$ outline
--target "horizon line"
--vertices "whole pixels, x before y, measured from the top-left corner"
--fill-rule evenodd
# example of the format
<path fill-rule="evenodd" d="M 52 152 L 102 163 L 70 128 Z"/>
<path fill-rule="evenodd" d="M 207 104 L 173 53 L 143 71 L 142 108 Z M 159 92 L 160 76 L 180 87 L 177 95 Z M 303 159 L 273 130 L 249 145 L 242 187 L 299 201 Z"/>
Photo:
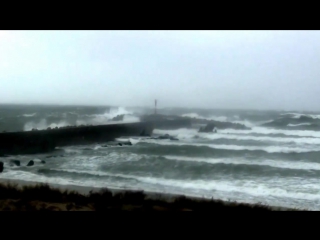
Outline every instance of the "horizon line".
<path fill-rule="evenodd" d="M 0 103 L 0 106 L 3 105 L 28 106 L 51 106 L 72 107 L 106 107 L 110 108 L 114 107 L 135 108 L 143 108 L 154 109 L 154 106 L 150 105 L 146 106 L 133 106 L 117 105 L 95 104 L 74 104 L 68 103 L 70 104 L 52 103 Z M 288 110 L 280 109 L 266 109 L 244 108 L 227 108 L 229 107 L 221 108 L 216 108 L 208 107 L 210 108 L 202 107 L 181 107 L 183 106 L 167 107 L 169 106 L 160 107 L 156 106 L 158 110 L 165 109 L 184 109 L 205 110 L 219 110 L 240 111 L 266 111 L 287 112 L 292 112 L 296 111 L 301 112 L 320 112 L 320 110 L 304 110 L 292 109 Z"/>

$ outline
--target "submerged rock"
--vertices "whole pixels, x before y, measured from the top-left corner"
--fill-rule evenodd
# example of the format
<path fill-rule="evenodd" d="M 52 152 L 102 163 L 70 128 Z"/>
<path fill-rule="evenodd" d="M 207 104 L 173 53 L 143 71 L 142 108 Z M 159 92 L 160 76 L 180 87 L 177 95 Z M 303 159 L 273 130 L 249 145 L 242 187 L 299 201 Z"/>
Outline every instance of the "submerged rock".
<path fill-rule="evenodd" d="M 213 123 L 209 123 L 204 127 L 200 127 L 199 131 L 197 132 L 204 132 L 208 133 L 209 132 L 213 132 L 214 128 L 215 130 L 215 125 Z M 216 130 L 215 131 L 216 133 Z"/>
<path fill-rule="evenodd" d="M 112 121 L 123 121 L 124 117 L 124 114 L 120 115 L 115 116 L 117 117 L 112 118 Z"/>
<path fill-rule="evenodd" d="M 179 139 L 174 137 L 170 137 L 170 140 L 178 141 Z"/>
<path fill-rule="evenodd" d="M 129 141 L 125 142 L 121 142 L 117 144 L 120 146 L 124 146 L 122 145 L 131 146 L 132 146 L 132 143 Z"/>
<path fill-rule="evenodd" d="M 49 156 L 44 157 L 47 158 L 53 158 L 60 157 L 64 157 L 64 155 L 51 155 Z"/>
<path fill-rule="evenodd" d="M 34 161 L 32 160 L 30 160 L 26 166 L 33 166 L 34 165 Z"/>
<path fill-rule="evenodd" d="M 153 137 L 149 139 L 163 140 L 167 139 L 168 140 L 176 140 L 174 141 L 180 140 L 178 138 L 168 135 L 170 134 L 167 134 L 163 135 L 157 137 Z"/>
<path fill-rule="evenodd" d="M 151 134 L 149 133 L 144 129 L 141 133 L 140 136 L 147 137 L 151 137 Z"/>
<path fill-rule="evenodd" d="M 0 162 L 0 173 L 3 172 L 4 166 L 3 168 L 4 164 L 3 162 Z"/>
<path fill-rule="evenodd" d="M 35 159 L 31 160 L 28 162 L 32 164 L 31 162 L 33 161 L 35 165 L 37 163 L 41 164 L 43 164 L 47 163 L 43 160 L 39 159 Z"/>
<path fill-rule="evenodd" d="M 18 160 L 10 160 L 10 164 L 13 165 L 20 166 L 20 161 Z"/>
<path fill-rule="evenodd" d="M 130 141 L 122 142 L 115 141 L 113 142 L 107 142 L 109 143 L 101 146 L 101 147 L 105 147 L 120 146 L 129 146 L 133 145 Z"/>
<path fill-rule="evenodd" d="M 168 134 L 164 134 L 166 135 L 159 136 L 158 139 L 169 139 L 172 137 Z"/>

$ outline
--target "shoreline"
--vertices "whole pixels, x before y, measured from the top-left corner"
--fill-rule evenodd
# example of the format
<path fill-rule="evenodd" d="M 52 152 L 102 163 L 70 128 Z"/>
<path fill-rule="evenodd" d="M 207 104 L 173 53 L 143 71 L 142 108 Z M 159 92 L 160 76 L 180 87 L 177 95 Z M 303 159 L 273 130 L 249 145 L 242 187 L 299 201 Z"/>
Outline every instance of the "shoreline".
<path fill-rule="evenodd" d="M 185 211 L 244 211 L 309 211 L 306 209 L 297 209 L 256 204 L 231 201 L 225 201 L 212 198 L 212 199 L 175 194 L 123 189 L 89 187 L 73 185 L 66 185 L 42 183 L 20 180 L 0 179 L 0 211 L 36 211 L 40 210 L 59 211 L 116 211 Z"/>

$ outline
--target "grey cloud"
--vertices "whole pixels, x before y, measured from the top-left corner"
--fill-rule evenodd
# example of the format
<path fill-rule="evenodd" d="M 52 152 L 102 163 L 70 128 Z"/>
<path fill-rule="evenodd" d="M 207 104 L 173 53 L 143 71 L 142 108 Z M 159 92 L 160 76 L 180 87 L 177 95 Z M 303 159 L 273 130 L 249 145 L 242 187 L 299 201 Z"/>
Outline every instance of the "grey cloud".
<path fill-rule="evenodd" d="M 29 103 L 88 104 L 133 106 L 138 105 L 152 106 L 154 98 L 158 99 L 161 107 L 237 108 L 276 109 L 319 110 L 320 94 L 319 67 L 320 61 L 320 31 L 8 31 L 1 31 L 0 36 L 0 102 Z"/>

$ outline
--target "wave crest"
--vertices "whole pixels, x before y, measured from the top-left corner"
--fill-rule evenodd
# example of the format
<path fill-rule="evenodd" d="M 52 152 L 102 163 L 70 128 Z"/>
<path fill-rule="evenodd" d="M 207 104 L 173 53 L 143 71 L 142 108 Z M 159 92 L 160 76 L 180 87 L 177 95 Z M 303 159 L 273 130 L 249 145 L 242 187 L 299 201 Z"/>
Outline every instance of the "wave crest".
<path fill-rule="evenodd" d="M 123 120 L 119 121 L 113 121 L 113 123 L 125 123 L 138 122 L 140 121 L 139 117 L 135 116 L 133 112 L 129 111 L 123 107 L 113 107 L 108 111 L 102 114 L 80 115 L 74 112 L 67 112 L 57 115 L 51 114 L 49 118 L 55 118 L 48 120 L 49 116 L 43 118 L 38 121 L 30 121 L 24 124 L 23 131 L 29 131 L 35 128 L 39 130 L 44 130 L 48 128 L 62 127 L 74 125 L 97 125 L 108 124 L 114 118 L 120 115 L 124 115 Z M 30 113 L 27 117 L 31 117 Z M 68 117 L 68 115 L 72 115 L 72 117 Z M 32 115 L 34 117 L 36 113 Z"/>

